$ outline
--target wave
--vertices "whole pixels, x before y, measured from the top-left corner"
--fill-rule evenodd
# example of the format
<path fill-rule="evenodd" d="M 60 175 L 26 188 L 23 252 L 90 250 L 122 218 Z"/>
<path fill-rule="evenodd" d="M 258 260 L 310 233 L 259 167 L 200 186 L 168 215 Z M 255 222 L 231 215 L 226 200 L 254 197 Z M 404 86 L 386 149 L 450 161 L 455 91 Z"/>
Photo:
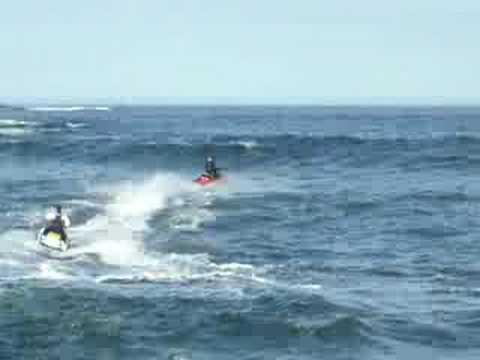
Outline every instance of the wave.
<path fill-rule="evenodd" d="M 386 142 L 391 144 L 396 143 L 416 143 L 420 142 L 425 143 L 441 143 L 445 142 L 476 143 L 480 143 L 480 133 L 470 132 L 457 132 L 455 133 L 431 133 L 411 135 L 411 134 L 390 136 L 389 134 L 377 134 L 373 136 L 368 133 L 344 134 L 327 134 L 305 133 L 289 133 L 270 135 L 259 135 L 255 134 L 249 135 L 226 135 L 219 134 L 215 135 L 211 138 L 214 142 L 238 144 L 246 143 L 250 143 L 254 145 L 269 144 L 280 142 L 297 142 L 312 141 L 318 144 L 319 142 L 338 143 L 350 144 L 381 143 Z"/>
<path fill-rule="evenodd" d="M 228 143 L 231 145 L 238 145 L 243 147 L 247 149 L 252 149 L 262 146 L 255 140 L 233 140 Z"/>
<path fill-rule="evenodd" d="M 431 225 L 433 226 L 415 227 L 407 228 L 401 232 L 409 236 L 418 237 L 422 238 L 426 240 L 446 238 L 452 238 L 468 234 L 468 231 L 451 226 L 439 225 Z"/>
<path fill-rule="evenodd" d="M 414 201 L 418 203 L 434 204 L 436 206 L 446 206 L 450 205 L 452 206 L 464 203 L 472 203 L 480 201 L 480 196 L 463 191 L 449 191 L 429 190 L 427 191 L 420 191 L 407 193 L 391 198 L 390 202 L 397 204 L 402 203 L 410 203 Z M 426 215 L 432 215 L 431 210 L 427 209 L 415 208 L 415 210 Z"/>
<path fill-rule="evenodd" d="M 77 129 L 81 129 L 88 128 L 89 124 L 85 122 L 79 121 L 75 121 L 49 121 L 38 124 L 38 131 L 44 133 L 58 132 L 73 133 Z"/>
<path fill-rule="evenodd" d="M 464 192 L 458 191 L 424 191 L 418 192 L 408 196 L 409 200 L 410 199 L 414 198 L 419 200 L 433 202 L 439 202 L 447 204 L 471 202 L 473 200 L 480 200 L 480 198 L 470 196 Z"/>
<path fill-rule="evenodd" d="M 170 221 L 169 226 L 174 229 L 179 230 L 186 232 L 196 232 L 200 231 L 200 227 L 206 222 L 210 222 L 214 220 L 215 216 L 209 211 L 205 209 L 197 209 L 193 210 L 188 210 L 182 211 L 172 215 Z"/>
<path fill-rule="evenodd" d="M 21 128 L 4 128 L 0 127 L 0 135 L 5 136 L 20 136 L 32 133 L 32 131 L 31 129 Z"/>
<path fill-rule="evenodd" d="M 8 119 L 0 119 L 0 128 L 22 128 L 28 125 L 30 123 L 26 123 L 28 122 L 22 120 Z"/>
<path fill-rule="evenodd" d="M 58 106 L 42 106 L 38 107 L 33 107 L 29 108 L 30 111 L 43 112 L 67 112 L 90 111 L 111 111 L 110 107 L 102 106 L 96 106 L 92 107 L 86 106 L 64 106 L 66 107 Z"/>
<path fill-rule="evenodd" d="M 345 200 L 337 203 L 337 208 L 345 213 L 345 215 L 351 215 L 358 214 L 366 212 L 371 212 L 376 209 L 383 207 L 386 204 L 382 201 L 373 199 L 357 200 L 349 198 L 347 194 L 347 196 L 345 196 Z"/>
<path fill-rule="evenodd" d="M 88 126 L 88 124 L 84 122 L 72 121 L 48 121 L 42 122 L 11 119 L 0 119 L 0 135 L 17 135 L 30 134 L 34 132 L 38 134 L 41 133 L 46 133 L 68 131 L 68 130 L 72 131 L 79 128 L 84 128 Z"/>
<path fill-rule="evenodd" d="M 82 128 L 87 126 L 87 124 L 86 123 L 78 122 L 67 122 L 65 123 L 66 127 L 74 129 L 77 128 Z"/>
<path fill-rule="evenodd" d="M 155 213 L 163 210 L 169 206 L 168 200 L 193 187 L 190 181 L 183 181 L 177 177 L 163 174 L 158 174 L 152 178 L 142 181 L 131 181 L 112 186 L 99 187 L 90 190 L 97 194 L 89 200 L 69 201 L 70 206 L 77 207 L 88 207 L 93 214 L 82 224 L 78 224 L 78 216 L 72 217 L 73 226 L 68 232 L 73 246 L 66 254 L 57 254 L 56 258 L 70 261 L 70 259 L 83 259 L 91 264 L 90 268 L 101 266 L 116 266 L 124 269 L 130 274 L 132 267 L 137 267 L 144 271 L 157 269 L 161 264 L 159 258 L 145 253 L 145 235 L 150 229 L 148 221 Z M 15 255 L 10 259 L 23 264 L 31 264 L 35 269 L 24 267 L 18 271 L 27 271 L 27 276 L 44 278 L 61 279 L 65 278 L 71 270 L 75 263 L 69 263 L 65 273 L 62 263 L 43 265 L 44 261 L 37 262 L 32 256 L 43 249 L 35 242 L 35 232 L 29 231 L 8 231 L 1 236 L 0 246 L 8 246 L 8 255 L 12 253 Z M 34 212 L 30 221 L 37 232 L 43 222 L 39 213 Z M 107 203 L 102 203 L 105 198 Z M 91 276 L 95 277 L 94 272 Z"/>
<path fill-rule="evenodd" d="M 223 312 L 215 316 L 215 326 L 221 329 L 225 334 L 234 334 L 237 336 L 259 336 L 263 338 L 275 338 L 277 341 L 282 338 L 303 337 L 309 337 L 320 338 L 324 341 L 350 341 L 354 339 L 361 341 L 374 342 L 371 336 L 372 330 L 366 323 L 356 316 L 347 315 L 335 317 L 331 314 L 325 314 L 324 318 L 334 318 L 330 320 L 319 319 L 314 316 L 309 319 L 296 318 L 292 319 L 288 316 L 283 317 L 279 316 L 272 317 L 262 313 L 262 309 L 258 309 L 259 305 L 257 305 L 257 309 L 254 313 L 248 312 Z"/>
<path fill-rule="evenodd" d="M 32 133 L 34 127 L 38 126 L 37 122 L 21 120 L 11 119 L 0 119 L 0 135 L 7 136 L 19 136 L 28 134 Z"/>
<path fill-rule="evenodd" d="M 40 124 L 39 123 L 35 121 L 20 120 L 14 119 L 0 119 L 0 129 L 18 129 L 16 128 L 23 129 L 29 127 L 36 127 Z"/>
<path fill-rule="evenodd" d="M 110 199 L 103 207 L 103 211 L 83 225 L 76 228 L 72 232 L 72 236 L 80 237 L 84 239 L 81 245 L 73 252 L 77 255 L 81 253 L 97 253 L 105 263 L 120 265 L 143 265 L 154 261 L 144 254 L 144 248 L 143 237 L 145 232 L 149 230 L 148 220 L 157 212 L 166 209 L 169 199 L 181 193 L 183 189 L 191 186 L 175 176 L 166 174 L 158 174 L 151 178 L 140 182 L 136 181 L 130 181 L 114 186 L 99 187 L 96 191 L 102 193 Z"/>
<path fill-rule="evenodd" d="M 393 316 L 386 315 L 382 321 L 385 332 L 393 339 L 410 343 L 425 345 L 429 347 L 453 349 L 459 349 L 467 347 L 470 340 L 468 336 L 466 337 L 458 336 L 452 328 L 446 326 L 440 322 L 424 322 L 404 316 L 402 318 L 400 314 Z"/>
<path fill-rule="evenodd" d="M 252 274 L 256 271 L 252 265 L 235 263 L 219 264 L 212 261 L 209 255 L 204 253 L 191 255 L 185 254 L 170 253 L 168 254 L 158 254 L 150 264 L 136 272 L 102 275 L 97 278 L 97 282 L 116 283 L 122 283 L 161 282 L 170 281 L 177 282 L 188 281 L 186 282 L 210 281 L 215 280 L 219 281 L 224 280 L 240 281 L 243 280 L 249 282 L 253 279 Z"/>
<path fill-rule="evenodd" d="M 436 139 L 411 140 L 401 139 L 368 139 L 356 136 L 296 135 L 291 134 L 260 136 L 256 135 L 246 136 L 216 135 L 208 139 L 197 136 L 188 137 L 167 133 L 143 134 L 139 136 L 118 138 L 113 143 L 110 139 L 93 137 L 88 133 L 93 125 L 87 122 L 67 120 L 63 122 L 53 121 L 35 125 L 35 132 L 49 133 L 54 131 L 69 133 L 63 145 L 56 143 L 57 148 L 64 145 L 69 155 L 81 157 L 83 161 L 106 162 L 128 162 L 136 164 L 149 164 L 161 162 L 165 164 L 177 165 L 187 161 L 201 162 L 207 152 L 212 151 L 216 154 L 221 167 L 221 161 L 228 163 L 227 167 L 244 169 L 251 166 L 265 166 L 273 162 L 276 166 L 290 162 L 298 162 L 300 166 L 310 166 L 320 162 L 335 162 L 343 166 L 359 168 L 369 168 L 383 166 L 398 168 L 408 172 L 431 168 L 442 169 L 454 169 L 459 167 L 471 169 L 480 166 L 480 158 L 472 157 L 472 146 L 480 146 L 480 142 L 474 138 L 458 138 L 453 136 Z M 85 153 L 85 141 L 89 136 L 109 146 L 98 146 Z M 43 154 L 42 147 L 51 148 L 51 140 L 46 136 L 35 141 L 39 149 L 39 156 Z M 21 122 L 6 125 L 26 130 L 15 131 L 20 133 L 28 131 L 32 131 L 33 127 Z M 19 143 L 15 150 L 22 151 Z M 12 129 L 8 128 L 7 133 L 12 133 Z M 24 144 L 28 147 L 33 144 Z"/>
<path fill-rule="evenodd" d="M 166 242 L 169 229 L 188 236 L 192 229 L 176 226 L 176 216 L 183 215 L 197 221 L 215 221 L 215 217 L 202 205 L 209 202 L 209 196 L 191 182 L 172 174 L 159 173 L 146 179 L 121 182 L 115 185 L 102 185 L 89 189 L 90 197 L 63 202 L 69 206 L 66 211 L 71 215 L 73 226 L 68 232 L 73 245 L 68 252 L 45 257 L 36 255 L 43 251 L 35 240 L 35 233 L 31 231 L 8 231 L 1 236 L 0 245 L 9 251 L 0 253 L 0 261 L 5 254 L 11 260 L 7 266 L 17 269 L 7 272 L 21 278 L 49 279 L 56 281 L 92 281 L 98 283 L 110 283 L 123 284 L 167 282 L 196 284 L 200 292 L 211 291 L 228 296 L 239 297 L 245 288 L 277 288 L 283 291 L 313 294 L 322 290 L 319 284 L 292 284 L 275 281 L 273 268 L 266 271 L 251 264 L 234 262 L 220 263 L 200 246 L 195 253 L 177 253 L 179 245 L 170 252 L 163 252 L 162 242 Z M 29 216 L 35 232 L 41 227 L 42 220 L 40 211 L 32 211 Z M 165 219 L 160 227 L 155 228 L 157 221 L 152 221 L 157 216 Z"/>

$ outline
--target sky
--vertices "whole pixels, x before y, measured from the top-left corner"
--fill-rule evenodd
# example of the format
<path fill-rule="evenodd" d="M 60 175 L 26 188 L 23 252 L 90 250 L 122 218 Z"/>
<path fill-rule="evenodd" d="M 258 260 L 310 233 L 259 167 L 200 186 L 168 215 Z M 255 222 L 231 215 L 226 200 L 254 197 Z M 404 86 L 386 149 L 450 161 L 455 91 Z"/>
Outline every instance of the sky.
<path fill-rule="evenodd" d="M 83 0 L 79 2 L 60 0 L 17 0 L 3 3 L 0 15 L 0 101 L 66 101 L 95 100 L 101 101 L 207 103 L 237 102 L 244 103 L 364 103 L 401 102 L 480 103 L 480 45 L 480 0 L 445 1 L 441 0 L 348 0 L 260 0 L 115 0 Z"/>

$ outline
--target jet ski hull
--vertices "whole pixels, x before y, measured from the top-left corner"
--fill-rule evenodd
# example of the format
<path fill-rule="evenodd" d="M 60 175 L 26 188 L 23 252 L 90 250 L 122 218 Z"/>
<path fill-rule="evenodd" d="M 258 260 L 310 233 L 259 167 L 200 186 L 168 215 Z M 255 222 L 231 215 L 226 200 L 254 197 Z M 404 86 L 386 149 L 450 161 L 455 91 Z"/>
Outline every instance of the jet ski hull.
<path fill-rule="evenodd" d="M 223 178 L 219 177 L 215 177 L 203 174 L 194 180 L 194 182 L 202 186 L 208 185 L 219 181 Z"/>
<path fill-rule="evenodd" d="M 45 228 L 42 228 L 39 233 L 37 239 L 40 245 L 50 249 L 65 252 L 69 247 L 69 241 L 63 240 L 61 234 L 51 230 L 44 235 Z"/>

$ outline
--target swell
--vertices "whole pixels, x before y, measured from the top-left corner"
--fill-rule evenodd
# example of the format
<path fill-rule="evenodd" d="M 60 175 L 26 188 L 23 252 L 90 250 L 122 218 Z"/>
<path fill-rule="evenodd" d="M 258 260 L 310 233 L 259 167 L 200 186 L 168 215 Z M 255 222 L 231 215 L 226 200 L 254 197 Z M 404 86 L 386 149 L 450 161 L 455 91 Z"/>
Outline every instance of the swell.
<path fill-rule="evenodd" d="M 464 328 L 460 331 L 454 327 L 445 322 L 439 321 L 413 319 L 409 316 L 393 315 L 386 314 L 378 327 L 383 330 L 384 334 L 392 339 L 413 344 L 419 344 L 434 348 L 457 349 L 465 348 L 474 345 L 476 341 L 469 330 Z"/>
<path fill-rule="evenodd" d="M 398 196 L 391 200 L 398 203 L 401 202 L 405 202 L 410 203 L 411 201 L 415 201 L 435 204 L 440 205 L 444 205 L 460 203 L 468 203 L 473 201 L 477 202 L 480 201 L 480 197 L 473 194 L 469 194 L 464 191 L 456 190 L 458 191 L 436 191 L 431 190 L 425 191 L 414 192 Z"/>
<path fill-rule="evenodd" d="M 372 329 L 368 326 L 366 322 L 355 316 L 344 315 L 328 320 L 306 320 L 282 318 L 261 318 L 257 317 L 252 314 L 225 312 L 216 316 L 216 325 L 221 333 L 225 335 L 240 336 L 244 337 L 249 335 L 273 339 L 280 342 L 286 341 L 290 338 L 307 337 L 313 337 L 320 341 L 345 342 L 355 341 L 367 343 L 373 341 L 370 336 Z"/>
<path fill-rule="evenodd" d="M 262 296 L 247 301 L 203 296 L 189 290 L 182 291 L 167 283 L 158 286 L 142 285 L 149 295 L 141 294 L 134 290 L 117 293 L 104 289 L 54 287 L 26 282 L 18 286 L 7 289 L 0 299 L 0 308 L 5 315 L 0 320 L 0 333 L 3 339 L 8 339 L 4 345 L 10 354 L 22 358 L 45 356 L 62 350 L 68 353 L 98 348 L 99 344 L 124 354 L 132 347 L 139 343 L 148 348 L 169 347 L 183 344 L 192 347 L 222 343 L 230 352 L 239 349 L 256 350 L 274 345 L 282 351 L 293 345 L 300 346 L 310 343 L 305 352 L 322 349 L 328 351 L 333 346 L 340 344 L 349 348 L 375 345 L 372 327 L 351 309 L 347 309 L 329 302 L 320 297 L 286 301 L 278 297 Z M 128 356 L 142 359 L 142 348 L 137 348 L 136 356 Z M 48 354 L 38 349 L 48 348 Z"/>
<path fill-rule="evenodd" d="M 77 158 L 84 161 L 103 162 L 117 161 L 131 163 L 146 157 L 149 162 L 153 159 L 160 164 L 176 163 L 193 158 L 199 162 L 206 154 L 213 153 L 221 160 L 235 167 L 274 165 L 293 163 L 313 166 L 324 163 L 335 163 L 341 166 L 351 168 L 374 168 L 385 167 L 398 168 L 402 171 L 422 171 L 434 169 L 459 170 L 469 171 L 480 170 L 480 138 L 464 136 L 449 136 L 437 138 L 410 139 L 404 138 L 385 138 L 371 139 L 358 136 L 330 136 L 316 135 L 306 136 L 289 134 L 270 136 L 239 136 L 217 135 L 209 139 L 162 133 L 128 137 L 124 135 L 120 137 L 111 132 L 93 132 L 89 125 L 79 122 L 66 121 L 62 123 L 54 122 L 35 126 L 33 134 L 24 136 L 12 143 L 8 136 L 0 135 L 0 152 L 8 152 L 13 155 L 43 157 Z M 17 123 L 12 126 L 26 127 Z"/>
<path fill-rule="evenodd" d="M 319 159 L 325 162 L 335 162 L 343 166 L 357 168 L 369 168 L 383 166 L 399 168 L 403 171 L 419 171 L 436 168 L 453 169 L 471 169 L 480 168 L 480 157 L 474 157 L 475 148 L 480 154 L 480 142 L 475 138 L 460 141 L 455 137 L 413 140 L 403 139 L 369 139 L 353 136 L 314 136 L 283 135 L 279 136 L 216 136 L 206 141 L 202 139 L 185 139 L 181 142 L 171 142 L 167 139 L 161 138 L 132 142 L 119 143 L 97 155 L 97 161 L 109 161 L 117 159 L 132 161 L 144 156 L 161 159 L 168 162 L 169 157 L 176 161 L 192 157 L 197 159 L 214 152 L 220 158 L 239 166 L 262 165 L 276 165 L 289 162 L 299 162 L 298 164 L 315 165 Z"/>
<path fill-rule="evenodd" d="M 261 296 L 252 300 L 251 306 L 246 307 L 241 303 L 236 302 L 235 306 L 217 306 L 209 311 L 211 315 L 207 321 L 203 321 L 191 330 L 212 332 L 222 336 L 248 339 L 252 337 L 274 342 L 282 345 L 290 341 L 296 341 L 302 338 L 309 338 L 319 344 L 326 342 L 358 343 L 367 344 L 373 342 L 373 330 L 367 321 L 363 319 L 357 310 L 338 305 L 318 296 L 302 299 L 292 299 L 287 294 L 283 296 Z"/>

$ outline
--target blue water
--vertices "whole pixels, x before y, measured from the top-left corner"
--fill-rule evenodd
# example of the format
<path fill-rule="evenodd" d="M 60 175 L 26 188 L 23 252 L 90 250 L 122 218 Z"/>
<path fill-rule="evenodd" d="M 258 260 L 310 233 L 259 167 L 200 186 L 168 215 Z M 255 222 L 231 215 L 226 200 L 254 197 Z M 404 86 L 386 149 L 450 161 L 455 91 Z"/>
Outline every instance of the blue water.
<path fill-rule="evenodd" d="M 113 107 L 0 108 L 0 305 L 0 358 L 36 359 L 480 359 L 480 108 L 302 107 Z M 40 248 L 34 239 L 49 205 L 61 203 L 72 219 L 72 248 L 63 255 Z M 225 182 L 204 189 L 191 181 L 201 173 L 206 154 L 215 154 L 219 166 L 225 168 Z"/>

